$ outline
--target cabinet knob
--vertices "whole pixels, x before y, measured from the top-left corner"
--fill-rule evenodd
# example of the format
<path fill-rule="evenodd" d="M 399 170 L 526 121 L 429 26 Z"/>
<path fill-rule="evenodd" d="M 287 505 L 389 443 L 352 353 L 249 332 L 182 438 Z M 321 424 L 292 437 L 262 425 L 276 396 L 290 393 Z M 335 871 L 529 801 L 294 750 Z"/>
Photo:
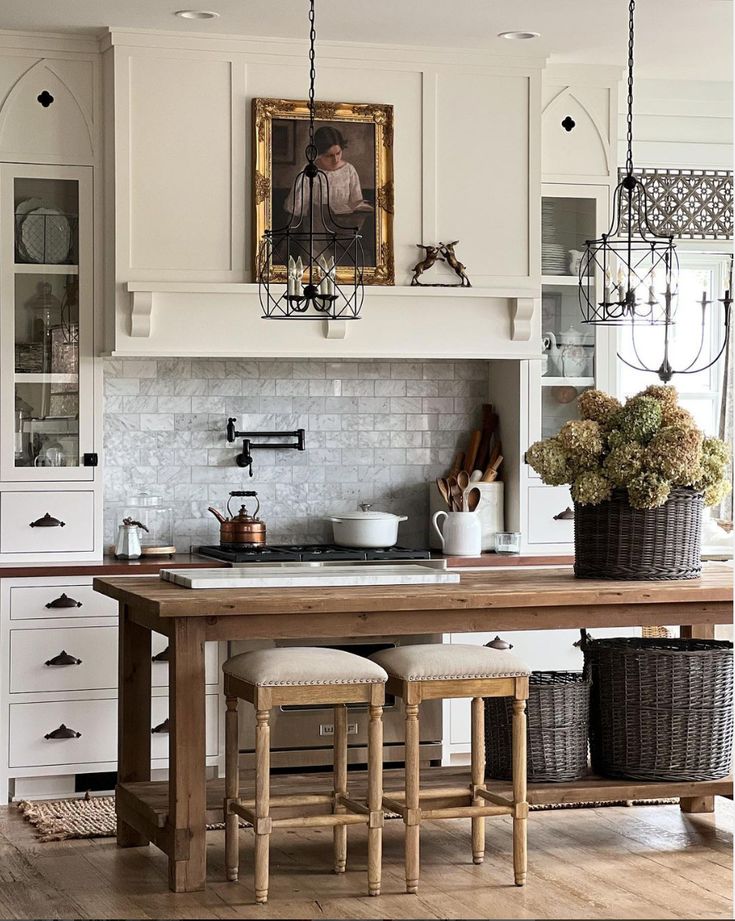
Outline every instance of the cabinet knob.
<path fill-rule="evenodd" d="M 52 516 L 48 512 L 43 516 L 30 523 L 29 527 L 64 527 L 66 523 Z"/>
<path fill-rule="evenodd" d="M 553 516 L 553 520 L 574 520 L 574 512 L 569 506 L 566 509 L 559 513 Z"/>
<path fill-rule="evenodd" d="M 81 733 L 67 727 L 62 723 L 58 728 L 51 732 L 44 735 L 45 740 L 73 739 L 81 737 Z"/>
<path fill-rule="evenodd" d="M 156 655 L 152 656 L 152 662 L 169 662 L 170 646 L 167 646 L 166 648 Z"/>
<path fill-rule="evenodd" d="M 66 595 L 66 593 L 63 593 L 58 597 L 44 606 L 49 609 L 78 608 L 82 606 L 82 602 L 76 600 Z"/>
<path fill-rule="evenodd" d="M 79 665 L 82 664 L 82 660 L 66 653 L 63 649 L 59 654 L 45 662 L 45 665 L 51 667 L 75 665 Z"/>
<path fill-rule="evenodd" d="M 496 635 L 494 639 L 486 644 L 486 648 L 487 647 L 499 650 L 509 650 L 513 648 L 513 644 L 511 644 Z"/>
<path fill-rule="evenodd" d="M 169 723 L 169 718 L 167 717 L 164 721 L 151 729 L 151 734 L 167 734 L 170 732 Z"/>

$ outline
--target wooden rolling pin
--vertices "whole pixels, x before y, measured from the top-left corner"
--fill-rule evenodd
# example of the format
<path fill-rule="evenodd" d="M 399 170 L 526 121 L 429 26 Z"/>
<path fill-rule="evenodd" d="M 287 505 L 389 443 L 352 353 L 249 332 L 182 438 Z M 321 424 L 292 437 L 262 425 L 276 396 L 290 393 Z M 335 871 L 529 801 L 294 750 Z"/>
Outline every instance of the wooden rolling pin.
<path fill-rule="evenodd" d="M 474 469 L 482 435 L 481 430 L 476 430 L 472 433 L 462 468 L 470 475 Z"/>
<path fill-rule="evenodd" d="M 456 476 L 460 471 L 463 467 L 464 454 L 461 452 L 457 452 L 454 457 L 449 471 L 448 476 Z"/>
<path fill-rule="evenodd" d="M 499 468 L 503 460 L 503 456 L 499 453 L 493 462 L 485 471 L 480 482 L 493 482 L 497 477 Z"/>

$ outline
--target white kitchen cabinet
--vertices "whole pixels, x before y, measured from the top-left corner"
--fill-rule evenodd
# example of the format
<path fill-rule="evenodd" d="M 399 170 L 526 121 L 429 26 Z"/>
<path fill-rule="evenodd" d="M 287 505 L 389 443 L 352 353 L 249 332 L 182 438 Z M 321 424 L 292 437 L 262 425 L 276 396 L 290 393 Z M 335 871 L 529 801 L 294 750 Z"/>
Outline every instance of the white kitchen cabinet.
<path fill-rule="evenodd" d="M 6 803 L 17 781 L 35 783 L 35 793 L 43 793 L 43 782 L 49 791 L 73 792 L 75 774 L 116 771 L 117 743 L 118 624 L 116 603 L 92 590 L 92 576 L 0 579 L 0 789 L 0 803 Z M 169 643 L 165 635 L 152 634 L 151 766 L 155 770 L 167 768 L 169 734 L 165 723 L 168 713 L 168 663 L 162 654 Z M 223 712 L 221 692 L 221 644 L 208 642 L 205 651 L 207 765 L 220 767 Z M 62 725 L 74 733 L 68 737 L 50 738 Z"/>

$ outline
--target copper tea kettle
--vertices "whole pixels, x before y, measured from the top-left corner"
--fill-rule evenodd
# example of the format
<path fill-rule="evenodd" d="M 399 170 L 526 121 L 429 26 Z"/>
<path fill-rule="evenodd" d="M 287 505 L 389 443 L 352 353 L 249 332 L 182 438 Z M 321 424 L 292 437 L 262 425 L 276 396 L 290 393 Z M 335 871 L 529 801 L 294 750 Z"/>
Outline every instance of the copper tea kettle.
<path fill-rule="evenodd" d="M 257 517 L 260 508 L 260 504 L 255 491 L 231 491 L 226 507 L 228 518 L 224 517 L 219 511 L 212 507 L 208 509 L 217 519 L 220 523 L 220 546 L 229 549 L 236 549 L 248 547 L 261 547 L 266 545 L 266 523 Z M 234 516 L 230 509 L 230 504 L 233 497 L 251 497 L 256 499 L 256 509 L 253 515 L 249 514 L 245 505 L 241 505 L 239 512 Z"/>

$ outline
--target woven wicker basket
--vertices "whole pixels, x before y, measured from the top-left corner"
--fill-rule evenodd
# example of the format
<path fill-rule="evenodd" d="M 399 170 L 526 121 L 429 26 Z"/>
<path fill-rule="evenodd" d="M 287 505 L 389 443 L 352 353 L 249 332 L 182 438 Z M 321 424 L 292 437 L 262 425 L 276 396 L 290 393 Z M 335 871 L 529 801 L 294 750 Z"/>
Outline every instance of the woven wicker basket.
<path fill-rule="evenodd" d="M 583 632 L 582 646 L 585 656 L 585 673 L 592 681 L 590 734 L 593 771 L 604 776 L 667 781 L 702 781 L 722 778 L 730 773 L 733 741 L 733 665 L 732 642 L 711 640 L 621 638 L 592 640 Z"/>
<path fill-rule="evenodd" d="M 530 677 L 527 707 L 527 769 L 529 782 L 561 782 L 577 780 L 587 773 L 590 684 L 581 672 L 557 672 L 535 671 Z M 487 776 L 496 779 L 512 779 L 512 700 L 508 698 L 486 698 L 485 703 L 485 745 Z"/>
<path fill-rule="evenodd" d="M 665 504 L 655 509 L 641 510 L 630 508 L 626 490 L 615 490 L 611 499 L 596 506 L 575 504 L 575 575 L 580 578 L 635 580 L 673 580 L 698 578 L 701 572 L 701 524 L 703 504 L 702 493 L 689 488 L 674 488 Z"/>

